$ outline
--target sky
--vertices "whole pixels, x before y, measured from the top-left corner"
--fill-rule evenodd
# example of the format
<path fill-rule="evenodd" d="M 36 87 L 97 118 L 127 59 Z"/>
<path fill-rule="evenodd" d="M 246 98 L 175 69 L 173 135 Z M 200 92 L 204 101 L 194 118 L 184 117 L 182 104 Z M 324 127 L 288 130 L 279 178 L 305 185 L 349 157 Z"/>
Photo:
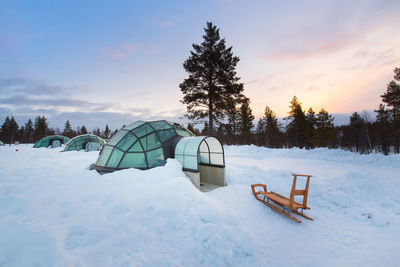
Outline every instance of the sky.
<path fill-rule="evenodd" d="M 164 119 L 181 122 L 187 108 L 178 101 L 183 97 L 178 85 L 188 76 L 182 65 L 191 53 L 193 43 L 201 43 L 207 20 L 213 22 L 220 30 L 220 34 L 240 59 L 236 71 L 244 85 L 244 94 L 250 98 L 252 111 L 257 118 L 261 117 L 267 105 L 280 117 L 286 117 L 291 100 L 295 94 L 306 111 L 311 107 L 317 112 L 322 108 L 335 115 L 336 123 L 346 123 L 350 114 L 355 111 L 372 111 L 378 107 L 387 84 L 393 79 L 393 69 L 400 66 L 400 1 L 245 1 L 225 0 L 183 1 L 65 1 L 47 0 L 30 1 L 2 0 L 0 11 L 0 124 L 8 116 L 14 116 L 20 125 L 26 122 L 28 118 L 45 115 L 51 127 L 62 129 L 68 118 L 73 127 L 84 125 L 90 130 L 96 127 L 104 128 L 106 123 L 114 130 L 139 119 L 145 120 Z"/>

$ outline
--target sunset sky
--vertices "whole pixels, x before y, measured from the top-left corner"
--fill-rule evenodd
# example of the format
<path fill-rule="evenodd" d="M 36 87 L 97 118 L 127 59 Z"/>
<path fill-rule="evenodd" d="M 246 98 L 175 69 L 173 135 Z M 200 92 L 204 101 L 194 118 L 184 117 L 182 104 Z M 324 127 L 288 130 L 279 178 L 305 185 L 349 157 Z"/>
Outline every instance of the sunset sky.
<path fill-rule="evenodd" d="M 400 66 L 400 1 L 238 1 L 234 0 L 194 1 L 16 1 L 2 0 L 0 11 L 0 119 L 1 124 L 7 115 L 14 115 L 20 124 L 38 115 L 48 116 L 49 126 L 62 128 L 68 118 L 74 127 L 84 124 L 90 129 L 108 124 L 114 129 L 139 119 L 167 119 L 175 121 L 185 113 L 185 106 L 178 101 L 183 97 L 178 86 L 187 76 L 181 64 L 189 55 L 192 43 L 200 43 L 207 21 L 213 22 L 220 30 L 221 35 L 233 49 L 233 53 L 241 59 L 237 67 L 237 72 L 245 87 L 244 94 L 251 99 L 251 107 L 255 116 L 261 117 L 266 104 L 281 117 L 286 116 L 290 100 L 296 94 L 306 111 L 311 106 L 316 112 L 323 107 L 339 119 L 351 112 L 376 109 L 387 84 L 393 77 L 393 69 Z"/>

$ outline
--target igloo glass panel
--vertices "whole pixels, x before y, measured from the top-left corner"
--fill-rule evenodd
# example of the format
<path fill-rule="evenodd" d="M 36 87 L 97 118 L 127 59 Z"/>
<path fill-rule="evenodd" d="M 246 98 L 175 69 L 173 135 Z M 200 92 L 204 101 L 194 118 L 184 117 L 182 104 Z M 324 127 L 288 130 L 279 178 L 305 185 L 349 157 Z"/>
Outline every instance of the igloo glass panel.
<path fill-rule="evenodd" d="M 196 137 L 188 139 L 187 138 L 188 142 L 187 142 L 184 150 L 184 154 L 187 155 L 193 156 L 197 157 L 197 155 L 199 144 L 202 140 L 201 138 L 194 138 Z"/>
<path fill-rule="evenodd" d="M 208 154 L 208 152 L 204 153 L 205 152 L 200 152 L 200 163 L 209 164 L 210 164 L 209 152 Z"/>
<path fill-rule="evenodd" d="M 218 165 L 222 166 L 224 165 L 223 154 L 215 153 L 210 153 L 210 160 L 211 158 L 210 164 L 214 165 Z"/>
<path fill-rule="evenodd" d="M 186 155 L 183 157 L 185 157 L 184 161 L 184 165 L 183 167 L 187 169 L 194 170 L 198 170 L 198 165 L 197 156 L 190 156 Z"/>
<path fill-rule="evenodd" d="M 118 144 L 117 147 L 124 151 L 128 150 L 131 145 L 135 142 L 136 142 L 137 138 L 131 133 L 129 132 L 124 136 Z"/>
<path fill-rule="evenodd" d="M 134 142 L 134 145 L 127 151 L 130 152 L 143 152 L 143 149 L 140 142 L 137 140 L 135 144 Z"/>
<path fill-rule="evenodd" d="M 43 142 L 42 140 L 41 146 L 45 146 L 45 147 L 49 146 L 50 142 L 50 138 L 45 139 Z"/>
<path fill-rule="evenodd" d="M 140 140 L 145 151 L 151 150 L 153 149 L 161 146 L 161 143 L 158 138 L 155 132 L 151 134 L 147 135 L 141 138 Z"/>
<path fill-rule="evenodd" d="M 192 136 L 189 132 L 185 130 L 180 128 L 176 128 L 175 131 L 176 129 L 177 134 L 183 137 L 188 137 Z"/>
<path fill-rule="evenodd" d="M 208 153 L 209 151 L 209 149 L 207 143 L 203 141 L 204 142 L 201 142 L 199 151 L 202 153 L 202 152 L 204 153 Z"/>
<path fill-rule="evenodd" d="M 147 166 L 144 153 L 126 153 L 119 166 L 119 168 L 129 168 L 133 167 L 140 168 L 146 168 Z"/>
<path fill-rule="evenodd" d="M 141 137 L 143 136 L 151 133 L 155 131 L 154 130 L 150 125 L 146 123 L 146 124 L 143 125 L 133 130 L 133 132 L 136 136 L 140 138 Z"/>
<path fill-rule="evenodd" d="M 123 136 L 127 134 L 127 131 L 120 129 L 122 130 L 119 130 L 116 134 L 115 133 L 112 137 L 108 142 L 109 145 L 114 145 L 118 143 Z"/>
<path fill-rule="evenodd" d="M 131 130 L 138 127 L 146 122 L 141 121 L 137 121 L 133 123 L 128 125 L 129 126 L 124 127 L 123 129 Z"/>
<path fill-rule="evenodd" d="M 185 139 L 181 139 L 178 143 L 175 149 L 175 156 L 178 155 L 184 155 L 184 152 L 185 146 L 188 140 L 184 138 Z"/>
<path fill-rule="evenodd" d="M 106 163 L 112 150 L 112 147 L 105 145 L 102 150 L 96 163 L 96 165 L 103 166 L 105 166 Z"/>
<path fill-rule="evenodd" d="M 175 131 L 172 129 L 167 129 L 169 130 L 165 130 L 159 131 L 157 132 L 162 142 L 163 141 L 164 141 L 174 136 L 175 135 Z"/>
<path fill-rule="evenodd" d="M 114 148 L 108 161 L 106 165 L 106 167 L 117 168 L 118 165 L 121 159 L 124 154 L 124 152 L 123 152 L 118 149 Z"/>
<path fill-rule="evenodd" d="M 157 121 L 153 122 L 150 122 L 150 123 L 153 127 L 154 129 L 159 130 L 167 129 L 171 129 L 171 126 L 165 121 Z"/>
<path fill-rule="evenodd" d="M 221 144 L 216 138 L 212 137 L 208 137 L 203 141 L 207 142 L 208 145 L 211 152 L 218 152 L 223 153 L 223 149 Z"/>
<path fill-rule="evenodd" d="M 82 149 L 82 140 L 77 140 L 79 141 L 76 141 L 74 145 L 76 150 L 77 148 L 78 150 Z"/>
<path fill-rule="evenodd" d="M 160 148 L 158 149 L 157 149 L 147 152 L 146 153 L 149 166 L 150 167 L 162 166 L 165 165 L 164 155 L 163 150 L 164 149 Z"/>
<path fill-rule="evenodd" d="M 181 163 L 182 167 L 184 167 L 184 156 L 182 155 L 175 155 L 175 159 L 180 163 Z"/>

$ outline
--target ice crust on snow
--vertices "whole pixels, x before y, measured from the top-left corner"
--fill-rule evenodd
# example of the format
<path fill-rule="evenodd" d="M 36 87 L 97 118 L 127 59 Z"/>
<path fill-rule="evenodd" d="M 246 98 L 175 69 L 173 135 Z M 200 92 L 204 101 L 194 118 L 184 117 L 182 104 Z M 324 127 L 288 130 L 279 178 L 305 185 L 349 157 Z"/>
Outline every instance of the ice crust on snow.
<path fill-rule="evenodd" d="M 400 155 L 383 156 L 379 154 L 361 155 L 340 150 L 318 149 L 313 150 L 293 149 L 270 149 L 253 146 L 225 146 L 228 185 L 206 193 L 198 191 L 182 171 L 179 162 L 170 158 L 165 166 L 143 171 L 132 169 L 101 175 L 87 167 L 97 159 L 98 152 L 73 152 L 59 153 L 60 149 L 33 148 L 28 145 L 0 147 L 0 266 L 140 266 L 149 265 L 172 266 L 248 266 L 256 264 L 271 266 L 305 266 L 378 265 L 396 266 L 396 256 L 399 250 L 400 226 Z M 308 204 L 312 208 L 308 213 L 315 221 L 303 220 L 303 224 L 297 224 L 274 212 L 253 198 L 249 184 L 264 183 L 270 189 L 288 196 L 292 180 L 291 173 L 312 174 Z"/>

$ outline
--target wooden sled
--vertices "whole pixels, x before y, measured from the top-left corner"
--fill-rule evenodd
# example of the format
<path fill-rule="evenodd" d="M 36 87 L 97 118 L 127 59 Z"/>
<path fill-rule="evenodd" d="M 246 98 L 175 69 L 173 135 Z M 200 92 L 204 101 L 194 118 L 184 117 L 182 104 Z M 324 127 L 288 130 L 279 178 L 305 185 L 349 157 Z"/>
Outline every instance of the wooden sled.
<path fill-rule="evenodd" d="M 252 191 L 255 198 L 277 212 L 288 217 L 296 222 L 301 223 L 300 220 L 293 216 L 293 214 L 296 214 L 313 221 L 313 219 L 303 214 L 303 210 L 310 209 L 307 205 L 307 201 L 309 186 L 309 182 L 311 175 L 292 174 L 294 177 L 290 195 L 290 199 L 272 191 L 268 192 L 265 184 L 255 184 L 251 185 Z M 307 177 L 306 185 L 304 190 L 296 190 L 296 182 L 298 176 Z M 295 195 L 303 195 L 303 203 L 301 204 L 295 201 L 294 200 Z M 257 191 L 258 186 L 264 190 L 260 191 Z M 279 205 L 277 206 L 272 204 L 274 203 Z M 278 206 L 282 207 L 281 210 Z M 297 211 L 300 209 L 302 211 Z"/>

